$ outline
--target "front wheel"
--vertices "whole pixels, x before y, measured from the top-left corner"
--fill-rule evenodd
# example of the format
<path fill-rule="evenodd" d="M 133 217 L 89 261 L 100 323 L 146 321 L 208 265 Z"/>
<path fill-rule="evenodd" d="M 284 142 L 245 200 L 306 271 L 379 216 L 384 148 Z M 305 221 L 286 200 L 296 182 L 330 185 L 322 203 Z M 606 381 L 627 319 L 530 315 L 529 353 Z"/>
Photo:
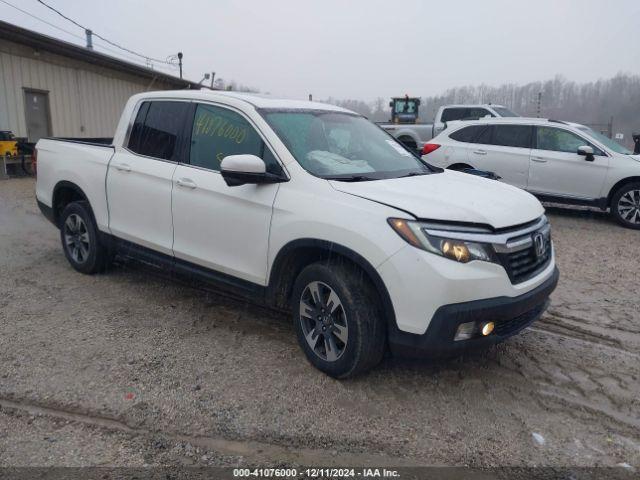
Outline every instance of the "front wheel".
<path fill-rule="evenodd" d="M 60 232 L 62 245 L 66 258 L 74 269 L 82 273 L 91 274 L 103 271 L 107 265 L 109 256 L 108 249 L 102 244 L 88 202 L 73 202 L 65 207 L 60 218 Z"/>
<path fill-rule="evenodd" d="M 611 214 L 620 224 L 628 228 L 635 229 L 640 229 L 640 182 L 625 184 L 614 195 L 610 207 Z"/>
<path fill-rule="evenodd" d="M 378 364 L 384 353 L 386 343 L 384 319 L 381 312 L 375 291 L 364 272 L 352 265 L 339 261 L 329 261 L 316 263 L 306 267 L 296 279 L 292 299 L 295 326 L 299 343 L 309 361 L 320 370 L 335 378 L 348 378 L 368 370 Z"/>

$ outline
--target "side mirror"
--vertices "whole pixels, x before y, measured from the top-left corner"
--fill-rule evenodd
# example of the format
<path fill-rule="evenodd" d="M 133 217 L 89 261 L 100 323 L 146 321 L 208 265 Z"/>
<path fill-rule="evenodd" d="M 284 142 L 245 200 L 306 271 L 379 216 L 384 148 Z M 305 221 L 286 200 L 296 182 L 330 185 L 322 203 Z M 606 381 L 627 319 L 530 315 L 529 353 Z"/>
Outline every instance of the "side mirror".
<path fill-rule="evenodd" d="M 579 146 L 577 150 L 577 154 L 581 156 L 585 156 L 585 160 L 588 161 L 594 161 L 594 151 L 592 147 L 590 146 Z"/>
<path fill-rule="evenodd" d="M 281 176 L 266 172 L 266 166 L 264 161 L 260 158 L 254 155 L 248 154 L 242 154 L 238 155 L 231 155 L 224 158 L 221 163 L 221 174 L 228 186 L 232 187 L 247 184 L 264 184 L 277 183 L 285 181 Z"/>

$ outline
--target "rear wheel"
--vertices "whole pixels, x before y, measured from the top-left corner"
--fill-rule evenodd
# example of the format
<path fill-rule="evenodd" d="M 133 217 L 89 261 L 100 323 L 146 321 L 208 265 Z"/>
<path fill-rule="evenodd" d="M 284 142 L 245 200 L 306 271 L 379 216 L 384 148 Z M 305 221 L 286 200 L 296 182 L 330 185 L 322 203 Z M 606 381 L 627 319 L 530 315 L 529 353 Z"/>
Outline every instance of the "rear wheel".
<path fill-rule="evenodd" d="M 348 378 L 368 370 L 378 364 L 384 353 L 386 342 L 384 318 L 381 313 L 374 289 L 363 271 L 350 264 L 338 260 L 311 264 L 303 270 L 296 280 L 292 297 L 292 307 L 298 340 L 309 361 L 317 368 L 335 378 Z"/>
<path fill-rule="evenodd" d="M 622 225 L 628 228 L 636 229 L 640 229 L 640 182 L 636 182 L 623 185 L 614 195 L 610 207 L 610 211 L 613 217 Z"/>
<path fill-rule="evenodd" d="M 84 274 L 93 274 L 104 270 L 108 262 L 108 249 L 102 244 L 88 203 L 83 201 L 71 203 L 65 207 L 60 217 L 60 232 L 63 249 L 67 259 L 74 269 Z"/>

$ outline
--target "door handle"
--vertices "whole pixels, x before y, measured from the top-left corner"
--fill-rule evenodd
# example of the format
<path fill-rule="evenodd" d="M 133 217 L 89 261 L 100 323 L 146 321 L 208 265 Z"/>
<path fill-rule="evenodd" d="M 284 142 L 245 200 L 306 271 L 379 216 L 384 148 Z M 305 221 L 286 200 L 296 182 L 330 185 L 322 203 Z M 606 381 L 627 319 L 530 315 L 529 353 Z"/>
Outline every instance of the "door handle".
<path fill-rule="evenodd" d="M 176 180 L 176 184 L 179 186 L 191 189 L 193 189 L 197 188 L 197 186 L 192 180 L 184 178 L 183 178 Z"/>
<path fill-rule="evenodd" d="M 119 164 L 115 164 L 115 168 L 120 171 L 126 172 L 130 172 L 131 170 L 131 169 L 130 165 L 123 163 L 117 163 Z"/>
<path fill-rule="evenodd" d="M 536 156 L 532 156 L 534 157 L 531 157 L 532 161 L 540 163 L 545 163 L 548 161 L 545 158 Z"/>
<path fill-rule="evenodd" d="M 476 150 L 472 152 L 475 154 L 480 155 L 486 155 L 487 152 L 484 150 Z"/>

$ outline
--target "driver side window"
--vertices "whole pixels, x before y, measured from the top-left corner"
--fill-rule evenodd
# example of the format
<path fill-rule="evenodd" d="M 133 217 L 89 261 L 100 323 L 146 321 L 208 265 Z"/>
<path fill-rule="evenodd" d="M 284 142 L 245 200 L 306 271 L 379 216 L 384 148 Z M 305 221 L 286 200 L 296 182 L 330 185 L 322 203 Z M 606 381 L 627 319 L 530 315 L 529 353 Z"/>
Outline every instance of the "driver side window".
<path fill-rule="evenodd" d="M 595 155 L 602 155 L 601 151 L 580 136 L 566 130 L 552 127 L 537 127 L 537 149 L 569 153 L 576 153 L 579 147 L 587 145 L 593 147 Z"/>
<path fill-rule="evenodd" d="M 191 137 L 190 164 L 219 172 L 221 162 L 227 155 L 250 154 L 260 157 L 265 161 L 267 172 L 278 174 L 282 171 L 276 159 L 252 125 L 238 113 L 224 108 L 205 104 L 198 104 L 196 110 Z"/>

